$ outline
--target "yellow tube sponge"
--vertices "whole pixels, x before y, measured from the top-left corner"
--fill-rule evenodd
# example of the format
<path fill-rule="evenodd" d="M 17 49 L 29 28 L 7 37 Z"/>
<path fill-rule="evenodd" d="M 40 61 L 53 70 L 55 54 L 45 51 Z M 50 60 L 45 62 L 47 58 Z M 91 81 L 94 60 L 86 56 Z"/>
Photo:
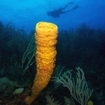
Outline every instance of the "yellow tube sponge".
<path fill-rule="evenodd" d="M 36 41 L 35 40 L 36 44 L 36 69 L 37 71 L 32 88 L 32 92 L 31 96 L 26 97 L 25 102 L 29 105 L 35 100 L 38 95 L 42 90 L 43 89 L 44 89 L 50 80 L 51 76 L 53 72 L 53 70 L 55 66 L 56 55 L 57 53 L 55 45 L 56 45 L 57 41 L 58 28 L 55 24 L 47 22 L 39 22 L 38 24 L 37 22 L 36 29 L 35 37 Z"/>

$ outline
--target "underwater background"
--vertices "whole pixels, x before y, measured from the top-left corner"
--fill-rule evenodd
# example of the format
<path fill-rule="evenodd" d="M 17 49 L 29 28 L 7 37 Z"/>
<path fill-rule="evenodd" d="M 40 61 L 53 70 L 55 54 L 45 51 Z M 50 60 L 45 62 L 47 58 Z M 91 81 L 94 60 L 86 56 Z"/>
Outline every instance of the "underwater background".
<path fill-rule="evenodd" d="M 30 95 L 31 95 L 34 78 L 37 74 L 35 54 L 36 50 L 37 50 L 34 35 L 35 31 L 35 27 L 38 22 L 50 22 L 56 24 L 58 27 L 58 35 L 56 47 L 57 52 L 54 71 L 49 82 L 45 88 L 41 91 L 37 97 L 31 104 L 32 105 L 92 105 L 105 105 L 105 45 L 105 1 L 101 0 L 72 0 L 74 1 L 66 0 L 1 0 L 0 3 L 0 105 L 27 105 L 25 98 Z"/>

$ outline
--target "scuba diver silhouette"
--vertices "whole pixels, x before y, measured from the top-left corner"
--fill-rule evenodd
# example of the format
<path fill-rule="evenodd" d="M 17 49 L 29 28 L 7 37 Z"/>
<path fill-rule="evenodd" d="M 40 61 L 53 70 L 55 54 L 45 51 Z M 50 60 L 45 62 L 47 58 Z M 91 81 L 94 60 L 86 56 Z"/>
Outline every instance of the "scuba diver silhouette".
<path fill-rule="evenodd" d="M 78 5 L 77 5 L 71 9 L 69 10 L 64 11 L 65 8 L 70 4 L 75 4 L 73 2 L 69 2 L 69 3 L 62 8 L 62 7 L 59 8 L 55 10 L 47 12 L 47 15 L 55 18 L 60 17 L 61 14 L 65 14 L 65 13 L 69 12 L 78 8 Z"/>

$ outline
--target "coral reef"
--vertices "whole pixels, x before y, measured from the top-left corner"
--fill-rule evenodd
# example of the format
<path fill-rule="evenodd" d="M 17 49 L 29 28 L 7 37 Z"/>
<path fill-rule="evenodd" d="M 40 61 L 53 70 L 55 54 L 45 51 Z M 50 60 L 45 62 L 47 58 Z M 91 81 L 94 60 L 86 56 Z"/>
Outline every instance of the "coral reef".
<path fill-rule="evenodd" d="M 57 45 L 56 68 L 54 70 L 53 76 L 54 75 L 58 72 L 58 76 L 62 73 L 66 72 L 67 68 L 75 70 L 74 68 L 79 66 L 81 69 L 82 67 L 88 84 L 94 89 L 93 93 L 90 99 L 96 105 L 105 105 L 105 82 L 104 84 L 105 76 L 105 63 L 104 65 L 105 59 L 105 30 L 97 29 L 90 28 L 90 27 L 83 23 L 76 29 L 75 30 L 71 28 L 68 30 L 59 30 L 58 40 Z M 25 98 L 31 93 L 31 89 L 35 75 L 37 74 L 36 69 L 35 50 L 36 46 L 34 42 L 34 38 L 33 37 L 34 31 L 32 31 L 28 36 L 26 33 L 23 29 L 16 29 L 14 24 L 8 23 L 7 25 L 3 25 L 1 21 L 0 24 L 0 79 L 6 78 L 10 80 L 13 84 L 14 83 L 16 82 L 15 87 L 11 84 L 12 85 L 8 85 L 9 82 L 5 82 L 5 86 L 4 83 L 0 82 L 0 104 L 3 105 L 27 105 L 24 101 Z M 71 93 L 70 95 L 68 89 L 62 86 L 57 84 L 55 85 L 53 81 L 51 80 L 47 86 L 42 90 L 35 101 L 33 101 L 32 105 L 43 105 L 41 104 L 46 105 L 47 103 L 45 96 L 50 92 L 54 99 L 60 102 L 61 105 L 65 105 L 64 97 L 72 98 L 71 97 Z M 13 95 L 13 92 L 19 88 L 24 88 L 24 90 L 21 94 L 15 95 Z M 64 65 L 64 69 L 60 68 Z M 58 67 L 57 65 L 61 65 L 61 67 Z M 78 103 L 74 100 L 76 103 L 76 105 L 78 105 Z M 60 69 L 60 71 L 57 71 L 57 69 Z M 10 87 L 13 86 L 13 88 Z"/>

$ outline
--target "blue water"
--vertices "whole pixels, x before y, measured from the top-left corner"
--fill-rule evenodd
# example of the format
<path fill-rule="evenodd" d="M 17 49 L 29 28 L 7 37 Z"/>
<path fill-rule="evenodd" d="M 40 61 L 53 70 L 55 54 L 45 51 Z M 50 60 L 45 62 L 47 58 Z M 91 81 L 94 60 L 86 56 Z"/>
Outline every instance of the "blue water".
<path fill-rule="evenodd" d="M 43 21 L 55 23 L 58 27 L 59 31 L 58 30 L 58 35 L 56 47 L 57 53 L 54 71 L 51 79 L 46 87 L 41 92 L 36 100 L 35 99 L 32 105 L 69 105 L 64 102 L 65 97 L 71 98 L 71 105 L 80 105 L 78 101 L 71 95 L 69 87 L 70 86 L 69 82 L 70 78 L 76 87 L 77 88 L 71 88 L 75 91 L 80 94 L 80 96 L 76 95 L 79 99 L 81 95 L 82 97 L 81 92 L 89 94 L 87 87 L 88 88 L 93 90 L 93 92 L 89 98 L 95 105 L 105 105 L 105 46 L 105 0 L 72 0 L 74 1 L 66 0 L 0 0 L 0 105 L 25 105 L 24 100 L 26 96 L 30 95 L 33 81 L 37 72 L 36 65 L 36 60 L 35 55 L 36 57 L 37 44 L 35 38 L 32 36 L 37 35 L 34 32 L 35 26 L 38 22 Z M 53 76 L 59 77 L 60 76 L 64 77 L 64 79 L 60 78 L 61 80 L 65 80 L 68 86 L 63 85 L 58 83 L 58 87 L 53 80 Z M 76 73 L 76 67 L 80 67 L 84 72 Z M 79 81 L 78 77 L 82 79 L 83 75 L 86 79 L 87 83 L 83 86 L 85 79 Z M 15 94 L 15 90 L 20 89 L 24 90 L 19 94 Z M 46 102 L 49 100 L 53 103 L 52 104 Z M 71 70 L 71 74 L 67 71 Z M 72 78 L 69 76 L 72 75 Z M 57 102 L 59 104 L 53 102 Z M 65 75 L 66 77 L 62 76 Z M 61 73 L 62 70 L 62 75 Z"/>
<path fill-rule="evenodd" d="M 60 17 L 56 18 L 49 16 L 47 14 L 48 11 L 52 11 L 57 9 L 61 7 L 64 7 L 68 2 L 69 4 L 70 0 L 8 0 L 0 0 L 0 19 L 4 24 L 8 24 L 6 23 L 10 22 L 14 23 L 16 28 L 19 29 L 21 28 L 25 30 L 29 33 L 30 31 L 34 29 L 35 24 L 40 21 L 47 21 L 52 22 L 58 25 L 60 30 L 63 29 L 76 28 L 81 24 L 85 22 L 88 25 L 93 28 L 98 28 L 105 29 L 105 1 L 103 0 L 73 0 L 73 4 L 71 4 L 64 10 L 68 10 L 71 9 L 75 6 L 78 5 L 78 8 L 67 13 L 60 15 Z"/>

